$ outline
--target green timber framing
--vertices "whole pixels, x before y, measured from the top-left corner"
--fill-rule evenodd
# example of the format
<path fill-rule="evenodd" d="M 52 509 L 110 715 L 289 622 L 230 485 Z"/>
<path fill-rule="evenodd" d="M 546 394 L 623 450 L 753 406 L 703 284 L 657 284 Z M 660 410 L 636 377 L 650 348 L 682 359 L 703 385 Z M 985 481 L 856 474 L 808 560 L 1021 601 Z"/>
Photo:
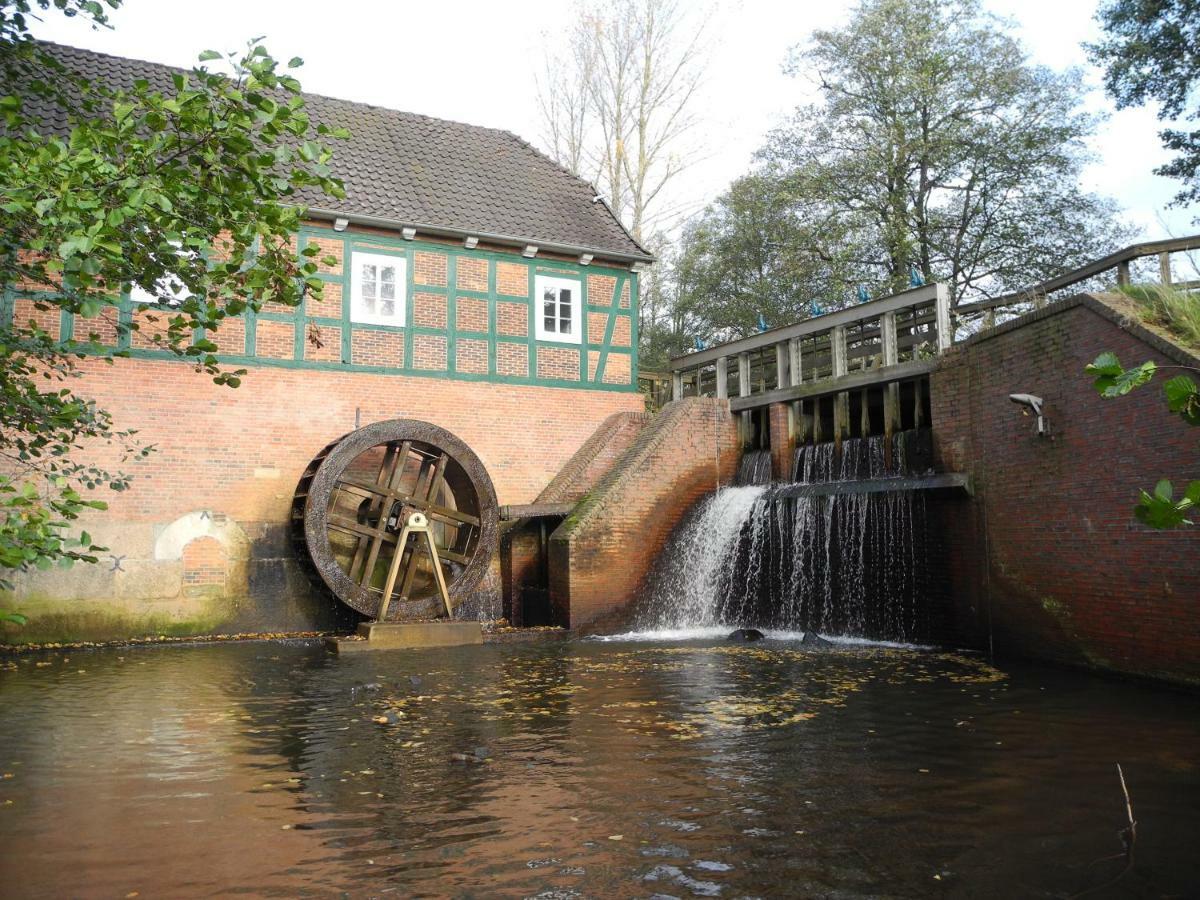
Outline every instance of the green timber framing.
<path fill-rule="evenodd" d="M 241 318 L 245 324 L 244 353 L 218 353 L 223 364 L 357 372 L 633 393 L 638 391 L 637 328 L 638 279 L 635 271 L 598 264 L 584 266 L 561 259 L 525 258 L 519 254 L 381 234 L 376 231 L 336 230 L 309 222 L 297 234 L 298 250 L 303 250 L 309 240 L 319 238 L 323 243 L 342 241 L 341 274 L 321 273 L 322 281 L 342 287 L 341 317 L 307 316 L 307 304 L 290 311 L 247 311 Z M 351 322 L 350 258 L 354 250 L 380 250 L 406 258 L 405 325 L 400 327 Z M 536 340 L 534 280 L 539 273 L 580 279 L 581 287 L 581 343 Z M 354 332 L 404 333 L 404 354 L 401 366 L 353 364 L 351 353 Z M 255 352 L 258 321 L 284 322 L 294 325 L 295 339 L 293 359 L 261 356 Z M 132 358 L 179 359 L 167 351 L 132 346 L 130 325 L 134 309 L 144 308 L 123 293 L 117 305 L 120 326 L 115 349 Z M 537 348 L 577 350 L 580 363 L 578 380 L 537 376 Z M 309 325 L 337 327 L 340 331 L 341 362 L 304 359 Z M 488 343 L 488 373 L 456 372 L 455 347 L 459 336 Z M 413 338 L 420 334 L 446 338 L 446 366 L 444 370 L 414 367 Z M 414 299 L 417 292 L 446 296 L 446 328 L 414 325 Z M 488 331 L 458 330 L 456 303 L 459 296 L 487 301 Z M 501 335 L 497 329 L 497 302 L 528 305 L 527 331 L 524 336 Z M 446 256 L 446 285 L 431 285 L 416 281 L 415 255 L 422 251 Z M 526 296 L 500 293 L 497 288 L 497 263 L 524 264 L 529 272 Z M 499 344 L 521 345 L 527 348 L 528 366 L 526 377 L 498 373 L 496 351 Z M 457 287 L 457 261 L 466 258 L 487 261 L 487 291 L 470 290 Z M 0 303 L 0 320 L 12 323 L 16 299 L 51 298 L 51 293 L 6 290 Z M 630 383 L 607 383 L 604 378 L 610 356 L 627 355 L 630 363 Z M 615 281 L 612 296 L 595 303 L 589 293 L 589 275 L 609 276 Z M 60 340 L 72 339 L 78 319 L 85 324 L 89 320 L 60 311 Z M 589 313 L 607 315 L 602 342 L 591 342 Z M 630 341 L 627 347 L 612 344 L 617 322 L 620 316 L 628 317 Z M 599 354 L 594 375 L 589 379 L 589 354 Z M 628 287 L 629 307 L 621 307 L 622 294 Z"/>

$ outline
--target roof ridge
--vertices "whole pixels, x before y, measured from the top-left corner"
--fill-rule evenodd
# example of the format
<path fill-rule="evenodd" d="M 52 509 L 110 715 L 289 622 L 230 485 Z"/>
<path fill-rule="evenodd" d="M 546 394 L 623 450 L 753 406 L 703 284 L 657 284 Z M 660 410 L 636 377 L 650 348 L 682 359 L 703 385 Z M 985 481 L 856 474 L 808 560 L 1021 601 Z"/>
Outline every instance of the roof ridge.
<path fill-rule="evenodd" d="M 302 97 L 333 101 L 373 110 L 381 110 L 413 118 L 452 125 L 476 130 L 508 135 L 522 139 L 506 129 L 479 125 L 454 119 L 445 118 L 417 112 L 311 91 L 303 90 Z M 36 39 L 37 43 L 70 51 L 104 57 L 121 62 L 134 62 L 143 63 L 182 73 L 186 73 L 203 65 L 183 66 L 134 57 L 122 56 L 107 52 L 46 40 Z"/>
<path fill-rule="evenodd" d="M 312 107 L 312 119 L 351 125 L 351 141 L 337 152 L 336 165 L 343 169 L 348 192 L 343 212 L 386 219 L 409 219 L 433 226 L 485 233 L 517 235 L 531 243 L 571 247 L 637 261 L 653 259 L 591 183 L 567 169 L 528 140 L 509 129 L 483 126 L 305 90 L 301 95 Z M 190 68 L 38 39 L 37 43 L 85 78 L 113 78 L 118 85 L 140 78 L 160 79 L 206 67 L 200 60 Z"/>

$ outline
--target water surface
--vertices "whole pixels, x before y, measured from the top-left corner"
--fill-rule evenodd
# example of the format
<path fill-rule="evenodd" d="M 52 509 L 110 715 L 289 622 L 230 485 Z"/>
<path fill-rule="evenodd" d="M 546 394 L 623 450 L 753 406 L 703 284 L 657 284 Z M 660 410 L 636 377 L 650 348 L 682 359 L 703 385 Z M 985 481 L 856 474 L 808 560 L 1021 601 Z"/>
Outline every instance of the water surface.
<path fill-rule="evenodd" d="M 1134 867 L 1113 886 L 1089 896 L 1196 896 L 1200 870 L 1200 697 L 1051 669 L 989 666 L 976 658 L 931 650 L 847 645 L 811 652 L 786 639 L 736 647 L 709 640 L 662 643 L 643 640 L 409 651 L 336 657 L 313 645 L 248 644 L 111 650 L 19 658 L 0 673 L 0 879 L 10 897 L 372 896 L 571 897 L 723 896 L 956 897 L 1067 896 L 1118 875 L 1124 805 L 1114 765 L 1123 764 L 1139 822 Z"/>

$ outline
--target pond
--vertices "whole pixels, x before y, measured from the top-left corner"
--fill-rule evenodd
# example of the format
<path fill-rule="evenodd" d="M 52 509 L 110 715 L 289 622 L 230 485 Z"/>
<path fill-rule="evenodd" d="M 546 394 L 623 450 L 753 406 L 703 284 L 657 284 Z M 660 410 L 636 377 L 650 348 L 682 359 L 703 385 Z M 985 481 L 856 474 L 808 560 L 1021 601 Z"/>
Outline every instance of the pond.
<path fill-rule="evenodd" d="M 543 897 L 756 896 L 1067 896 L 1109 882 L 1125 868 L 1119 834 L 1127 815 L 1115 764 L 1122 764 L 1138 822 L 1133 865 L 1113 884 L 1088 896 L 1195 896 L 1200 871 L 1200 696 L 1030 665 L 991 667 L 978 657 L 918 648 L 850 644 L 811 650 L 783 639 L 742 646 L 713 641 L 620 641 L 479 647 L 334 656 L 315 644 L 248 643 L 76 651 L 9 658 L 0 674 L 0 874 L 8 897 L 373 896 Z"/>

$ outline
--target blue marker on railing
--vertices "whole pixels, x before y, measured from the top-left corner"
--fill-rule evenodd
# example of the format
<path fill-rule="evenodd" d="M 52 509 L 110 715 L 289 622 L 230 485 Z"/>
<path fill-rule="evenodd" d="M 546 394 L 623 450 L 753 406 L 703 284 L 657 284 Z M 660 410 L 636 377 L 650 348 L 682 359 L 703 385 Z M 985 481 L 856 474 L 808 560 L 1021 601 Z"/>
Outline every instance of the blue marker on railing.
<path fill-rule="evenodd" d="M 916 266 L 910 266 L 909 281 L 910 279 L 910 287 L 916 288 L 925 285 L 925 279 Z"/>
<path fill-rule="evenodd" d="M 857 298 L 859 303 L 866 303 L 871 299 L 868 291 L 865 285 L 857 285 Z"/>
<path fill-rule="evenodd" d="M 761 311 L 758 315 L 758 328 L 760 332 L 764 332 L 768 330 L 769 327 L 765 318 Z"/>
<path fill-rule="evenodd" d="M 813 317 L 821 316 L 825 312 L 823 308 L 817 301 L 813 300 L 810 304 L 810 315 Z"/>

